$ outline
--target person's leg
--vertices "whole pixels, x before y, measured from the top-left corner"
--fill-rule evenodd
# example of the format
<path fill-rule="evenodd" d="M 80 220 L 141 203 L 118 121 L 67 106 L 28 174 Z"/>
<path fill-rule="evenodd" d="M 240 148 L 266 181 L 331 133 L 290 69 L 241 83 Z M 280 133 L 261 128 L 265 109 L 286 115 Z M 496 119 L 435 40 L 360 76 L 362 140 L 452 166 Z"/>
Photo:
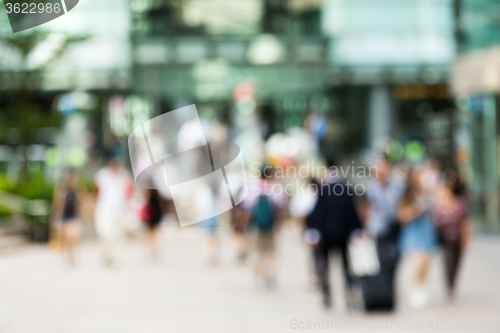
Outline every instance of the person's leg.
<path fill-rule="evenodd" d="M 118 260 L 118 254 L 119 242 L 119 237 L 117 233 L 113 233 L 107 240 L 106 257 L 107 257 L 108 263 L 111 266 L 117 264 Z"/>
<path fill-rule="evenodd" d="M 342 258 L 342 262 L 343 270 L 345 281 L 345 297 L 348 308 L 354 305 L 354 302 L 352 293 L 353 279 L 351 275 L 349 270 L 349 266 L 347 256 L 347 244 L 341 244 L 340 247 L 341 254 Z"/>
<path fill-rule="evenodd" d="M 342 244 L 339 246 L 341 253 L 343 270 L 346 283 L 346 288 L 350 289 L 352 286 L 353 280 L 351 275 L 349 271 L 349 266 L 347 256 L 347 244 Z"/>
<path fill-rule="evenodd" d="M 217 264 L 218 256 L 218 250 L 217 227 L 217 221 L 215 218 L 211 218 L 203 222 L 202 227 L 204 228 L 207 235 L 206 244 L 207 257 L 209 265 L 213 265 Z"/>
<path fill-rule="evenodd" d="M 156 225 L 153 231 L 153 249 L 155 258 L 157 258 L 161 255 L 160 251 L 159 240 L 161 230 L 160 225 Z"/>
<path fill-rule="evenodd" d="M 124 231 L 122 226 L 121 215 L 116 213 L 112 215 L 110 213 L 110 225 L 109 232 L 105 239 L 106 241 L 106 253 L 105 255 L 108 265 L 117 265 L 119 257 L 118 256 L 119 252 L 123 239 L 124 235 Z"/>
<path fill-rule="evenodd" d="M 267 250 L 269 251 L 266 251 L 263 257 L 262 264 L 262 270 L 261 274 L 265 281 L 267 288 L 275 288 L 276 286 L 276 278 L 275 263 L 276 259 L 274 251 Z"/>
<path fill-rule="evenodd" d="M 112 249 L 111 254 L 112 252 L 113 263 L 118 264 L 120 263 L 121 259 L 121 252 L 123 244 L 125 240 L 125 230 L 122 229 L 121 223 L 117 223 L 117 229 L 114 234 L 112 240 Z"/>
<path fill-rule="evenodd" d="M 154 230 L 152 227 L 148 226 L 147 227 L 147 246 L 150 254 L 153 259 L 154 257 Z"/>
<path fill-rule="evenodd" d="M 450 271 L 450 291 L 452 296 L 454 296 L 457 277 L 458 276 L 458 272 L 460 265 L 462 253 L 462 249 L 461 248 L 460 243 L 457 243 L 453 249 L 453 254 L 450 266 L 451 266 Z"/>
<path fill-rule="evenodd" d="M 254 271 L 257 279 L 266 279 L 269 268 L 270 262 L 272 259 L 270 258 L 271 254 L 270 241 L 269 237 L 269 233 L 265 231 L 258 230 L 255 236 L 256 236 L 255 243 L 256 247 L 257 257 L 254 268 Z"/>
<path fill-rule="evenodd" d="M 448 297 L 452 297 L 452 290 L 451 292 L 452 286 L 452 271 L 453 251 L 450 242 L 444 241 L 442 245 L 444 264 L 445 278 L 448 295 Z"/>
<path fill-rule="evenodd" d="M 147 238 L 149 251 L 151 256 L 153 259 L 157 259 L 158 257 L 157 239 L 158 235 L 158 226 L 150 226 L 152 227 L 148 227 L 147 234 Z"/>
<path fill-rule="evenodd" d="M 111 237 L 107 236 L 101 236 L 102 256 L 105 265 L 110 267 L 113 263 L 113 244 Z"/>
<path fill-rule="evenodd" d="M 234 233 L 237 244 L 237 258 L 240 263 L 244 263 L 248 256 L 250 248 L 249 239 L 248 226 L 251 213 L 235 208 L 233 212 Z"/>
<path fill-rule="evenodd" d="M 321 286 L 323 296 L 323 300 L 325 307 L 331 307 L 331 295 L 329 279 L 329 269 L 328 254 L 329 250 L 327 246 L 322 246 L 314 252 L 315 256 L 315 260 L 316 270 Z"/>
<path fill-rule="evenodd" d="M 238 231 L 235 231 L 235 237 L 237 245 L 237 257 L 239 262 L 244 262 L 247 256 L 248 249 L 247 248 L 247 243 L 246 236 L 244 232 L 240 230 L 236 230 Z"/>
<path fill-rule="evenodd" d="M 257 258 L 255 259 L 254 270 L 254 274 L 257 280 L 263 277 L 264 267 L 263 263 L 264 259 L 263 258 L 263 254 L 258 251 L 257 252 Z"/>
<path fill-rule="evenodd" d="M 426 288 L 425 284 L 427 277 L 428 268 L 430 261 L 430 254 L 424 251 L 420 251 L 413 254 L 413 258 L 415 263 L 416 273 L 416 286 L 410 294 L 409 302 L 412 307 L 416 309 L 421 309 L 426 307 L 430 300 L 430 296 Z"/>
<path fill-rule="evenodd" d="M 418 252 L 416 253 L 415 254 L 415 259 L 417 270 L 416 280 L 419 285 L 421 285 L 425 283 L 427 276 L 428 268 L 430 260 L 430 255 L 426 252 Z"/>
<path fill-rule="evenodd" d="M 447 286 L 448 296 L 450 298 L 454 297 L 456 279 L 460 262 L 461 254 L 460 242 L 451 242 L 445 241 L 443 244 L 443 254 L 445 265 L 445 270 Z"/>
<path fill-rule="evenodd" d="M 215 231 L 211 231 L 208 236 L 207 243 L 207 250 L 208 260 L 209 264 L 213 265 L 217 264 L 218 256 L 218 240 Z"/>
<path fill-rule="evenodd" d="M 272 288 L 276 287 L 276 260 L 275 237 L 275 232 L 270 232 L 266 236 L 266 254 L 264 266 L 266 280 L 268 285 L 268 287 Z"/>
<path fill-rule="evenodd" d="M 57 249 L 58 250 L 62 252 L 63 251 L 62 244 L 63 230 L 64 226 L 61 220 L 56 220 L 55 225 L 55 241 Z"/>
<path fill-rule="evenodd" d="M 317 271 L 316 258 L 316 251 L 312 250 L 309 257 L 308 263 L 309 277 L 311 288 L 313 290 L 318 290 L 318 292 L 321 288 L 321 282 Z"/>
<path fill-rule="evenodd" d="M 61 247 L 61 251 L 63 259 L 66 260 L 68 253 L 68 234 L 67 230 L 68 228 L 68 224 L 67 222 L 63 222 L 61 225 L 60 237 Z"/>
<path fill-rule="evenodd" d="M 276 267 L 276 255 L 274 249 L 267 251 L 265 261 L 265 271 L 272 274 L 275 271 Z"/>
<path fill-rule="evenodd" d="M 65 236 L 67 244 L 67 253 L 70 264 L 75 264 L 75 248 L 79 240 L 80 234 L 80 226 L 77 221 L 72 221 L 66 224 L 65 232 L 66 234 Z"/>

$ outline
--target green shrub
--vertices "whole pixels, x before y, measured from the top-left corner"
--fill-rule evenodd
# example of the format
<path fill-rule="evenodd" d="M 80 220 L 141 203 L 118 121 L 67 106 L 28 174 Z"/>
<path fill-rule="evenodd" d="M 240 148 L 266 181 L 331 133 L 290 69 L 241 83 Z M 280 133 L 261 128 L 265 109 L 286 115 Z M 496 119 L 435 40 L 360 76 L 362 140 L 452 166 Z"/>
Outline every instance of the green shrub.
<path fill-rule="evenodd" d="M 0 191 L 12 192 L 14 188 L 13 184 L 9 184 L 4 174 L 0 174 Z M 12 213 L 8 208 L 1 205 L 0 206 L 0 218 L 6 217 L 10 217 Z"/>
<path fill-rule="evenodd" d="M 15 184 L 11 184 L 8 182 L 6 177 L 5 174 L 0 174 L 0 190 L 3 191 L 9 192 L 13 192 L 15 188 Z"/>
<path fill-rule="evenodd" d="M 11 211 L 6 207 L 0 205 L 0 218 L 9 217 L 11 216 Z"/>
<path fill-rule="evenodd" d="M 14 193 L 15 193 L 27 199 L 33 200 L 38 199 L 42 199 L 52 201 L 53 192 L 54 184 L 46 180 L 42 172 L 39 172 L 32 174 L 28 181 L 24 181 L 17 186 Z"/>

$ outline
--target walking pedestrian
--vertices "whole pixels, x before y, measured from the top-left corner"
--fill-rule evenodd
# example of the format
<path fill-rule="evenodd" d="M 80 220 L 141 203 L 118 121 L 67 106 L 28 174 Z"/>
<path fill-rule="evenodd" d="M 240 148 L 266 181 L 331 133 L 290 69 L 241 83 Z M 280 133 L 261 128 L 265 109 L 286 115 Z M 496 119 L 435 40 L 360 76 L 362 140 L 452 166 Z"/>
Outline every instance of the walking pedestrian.
<path fill-rule="evenodd" d="M 272 180 L 272 172 L 266 166 L 261 173 L 261 177 L 253 185 L 254 191 L 250 192 L 240 206 L 244 210 L 249 213 L 245 215 L 249 218 L 248 224 L 253 231 L 254 246 L 257 256 L 254 268 L 255 279 L 258 284 L 264 284 L 269 288 L 275 288 L 277 283 L 276 268 L 277 259 L 276 256 L 276 233 L 279 228 L 279 215 L 286 205 L 286 199 L 284 191 L 278 192 L 271 191 L 274 185 L 281 186 Z M 246 226 L 247 223 L 243 222 Z"/>
<path fill-rule="evenodd" d="M 409 174 L 407 187 L 401 201 L 398 212 L 398 216 L 402 226 L 400 244 L 402 253 L 412 256 L 416 269 L 416 287 L 410 294 L 410 305 L 415 308 L 422 308 L 426 306 L 429 300 L 429 296 L 426 290 L 425 286 L 431 254 L 437 248 L 437 231 L 431 215 L 431 211 L 432 197 L 422 184 L 422 170 L 416 169 Z"/>
<path fill-rule="evenodd" d="M 119 159 L 114 157 L 109 160 L 108 165 L 97 172 L 94 181 L 96 198 L 95 213 L 95 223 L 96 231 L 102 243 L 104 263 L 108 266 L 112 266 L 118 264 L 118 254 L 124 235 L 124 217 L 127 203 L 133 192 L 133 181 L 130 174 L 122 165 Z"/>
<path fill-rule="evenodd" d="M 146 226 L 147 230 L 147 241 L 150 254 L 153 260 L 157 260 L 159 255 L 158 246 L 158 235 L 159 233 L 161 220 L 163 215 L 160 198 L 158 190 L 151 189 L 147 191 L 147 201 L 142 213 L 142 219 Z"/>
<path fill-rule="evenodd" d="M 454 298 L 456 286 L 456 280 L 463 252 L 469 244 L 472 233 L 472 224 L 469 220 L 468 215 L 468 209 L 466 201 L 466 196 L 464 187 L 459 178 L 458 171 L 451 169 L 446 171 L 446 183 L 437 189 L 436 194 L 436 203 L 433 210 L 433 215 L 439 231 L 439 237 L 443 253 L 447 292 L 448 299 Z"/>
<path fill-rule="evenodd" d="M 333 250 L 340 250 L 342 257 L 344 275 L 346 280 L 347 292 L 350 294 L 352 279 L 349 274 L 347 259 L 347 243 L 350 235 L 353 230 L 361 228 L 361 224 L 354 204 L 353 193 L 352 189 L 339 178 L 329 178 L 329 183 L 320 187 L 315 207 L 306 219 L 306 232 L 305 237 L 307 242 L 312 246 L 315 259 L 315 265 L 317 274 L 320 281 L 323 298 L 323 305 L 328 309 L 331 305 L 331 293 L 329 277 L 329 256 Z M 334 163 L 330 161 L 328 165 L 330 169 L 334 167 Z"/>
<path fill-rule="evenodd" d="M 400 226 L 398 220 L 398 213 L 399 203 L 405 187 L 404 176 L 401 172 L 393 167 L 391 161 L 384 156 L 375 164 L 376 178 L 369 182 L 366 189 L 366 200 L 368 205 L 364 211 L 366 218 L 365 226 L 369 234 L 375 238 L 378 257 L 380 265 L 380 272 L 377 277 L 363 279 L 364 287 L 365 308 L 368 310 L 391 310 L 394 308 L 395 296 L 395 274 L 399 257 L 399 243 Z M 384 288 L 379 287 L 383 284 Z"/>
<path fill-rule="evenodd" d="M 57 226 L 59 238 L 61 242 L 61 246 L 63 257 L 71 265 L 75 265 L 75 249 L 79 242 L 81 233 L 81 223 L 79 210 L 81 201 L 81 196 L 78 189 L 78 176 L 74 170 L 71 170 L 66 173 L 62 186 L 56 187 L 54 195 L 54 204 L 55 214 L 59 217 L 58 226 Z"/>

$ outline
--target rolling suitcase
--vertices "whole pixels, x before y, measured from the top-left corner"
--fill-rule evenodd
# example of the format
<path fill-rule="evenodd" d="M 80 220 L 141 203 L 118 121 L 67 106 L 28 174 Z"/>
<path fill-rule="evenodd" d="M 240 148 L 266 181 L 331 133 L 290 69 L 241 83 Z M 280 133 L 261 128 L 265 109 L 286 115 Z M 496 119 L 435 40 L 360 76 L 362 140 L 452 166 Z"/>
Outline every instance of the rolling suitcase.
<path fill-rule="evenodd" d="M 365 276 L 360 278 L 360 281 L 364 303 L 364 309 L 367 311 L 390 311 L 394 309 L 394 286 L 393 277 L 385 272 L 381 271 L 377 276 Z"/>
<path fill-rule="evenodd" d="M 394 309 L 395 305 L 395 274 L 397 263 L 399 259 L 398 239 L 399 233 L 399 229 L 397 225 L 384 236 L 378 238 L 376 246 L 380 265 L 380 270 L 378 274 L 374 276 L 364 276 L 361 281 L 364 303 L 364 307 L 366 311 L 390 311 Z"/>
<path fill-rule="evenodd" d="M 371 239 L 371 245 L 369 239 L 363 232 L 358 232 L 351 236 L 351 241 L 349 246 L 349 250 L 351 262 L 351 268 L 358 279 L 358 284 L 360 288 L 365 311 L 390 311 L 394 309 L 395 303 L 395 292 L 394 287 L 395 271 L 399 255 L 397 239 L 397 232 L 393 233 L 389 233 L 384 237 L 378 238 L 376 241 Z M 358 268 L 363 266 L 363 269 Z"/>

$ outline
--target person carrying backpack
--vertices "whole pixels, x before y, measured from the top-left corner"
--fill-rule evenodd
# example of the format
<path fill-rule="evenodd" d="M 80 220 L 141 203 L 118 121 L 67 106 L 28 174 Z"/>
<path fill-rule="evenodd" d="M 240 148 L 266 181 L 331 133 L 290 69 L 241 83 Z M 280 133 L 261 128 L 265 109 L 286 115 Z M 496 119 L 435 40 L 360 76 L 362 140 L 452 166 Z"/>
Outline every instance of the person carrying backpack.
<path fill-rule="evenodd" d="M 255 241 L 254 246 L 257 257 L 254 268 L 254 273 L 258 283 L 263 283 L 269 288 L 274 288 L 276 285 L 276 231 L 278 227 L 278 216 L 284 201 L 284 196 L 280 196 L 272 193 L 271 189 L 272 185 L 271 178 L 271 172 L 267 171 L 262 173 L 257 187 L 259 190 L 249 194 L 243 203 L 243 209 L 247 211 L 250 227 L 254 232 Z"/>
<path fill-rule="evenodd" d="M 255 246 L 258 257 L 255 266 L 255 273 L 257 278 L 263 279 L 270 288 L 276 284 L 275 270 L 276 261 L 275 254 L 275 235 L 274 231 L 276 220 L 274 208 L 269 195 L 265 194 L 261 194 L 252 212 L 251 218 L 251 222 L 256 228 L 256 242 Z"/>

